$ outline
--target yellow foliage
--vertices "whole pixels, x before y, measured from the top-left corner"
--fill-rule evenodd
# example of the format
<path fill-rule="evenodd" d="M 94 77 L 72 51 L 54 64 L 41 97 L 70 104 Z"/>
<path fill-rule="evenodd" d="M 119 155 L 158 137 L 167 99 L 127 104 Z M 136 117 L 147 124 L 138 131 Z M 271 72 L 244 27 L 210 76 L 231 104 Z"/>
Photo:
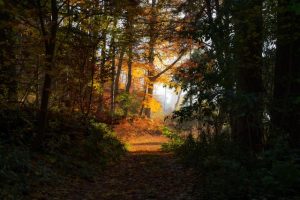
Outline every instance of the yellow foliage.
<path fill-rule="evenodd" d="M 139 78 L 144 77 L 145 73 L 143 69 L 139 68 L 134 68 L 132 72 L 132 76 L 136 78 Z"/>
<path fill-rule="evenodd" d="M 119 85 L 119 89 L 125 89 L 126 85 L 126 83 L 122 82 L 120 82 Z"/>
<path fill-rule="evenodd" d="M 97 94 L 101 94 L 103 92 L 103 88 L 99 82 L 100 81 L 98 81 L 95 79 L 94 78 L 93 85 L 93 90 L 95 90 Z M 90 87 L 92 83 L 91 80 L 88 85 Z"/>
<path fill-rule="evenodd" d="M 145 108 L 150 108 L 152 112 L 158 112 L 162 110 L 161 105 L 155 98 L 149 96 L 145 99 L 147 100 L 144 100 L 143 104 Z"/>
<path fill-rule="evenodd" d="M 84 3 L 84 0 L 70 0 L 70 4 L 74 4 L 72 5 L 77 4 Z"/>
<path fill-rule="evenodd" d="M 167 85 L 169 85 L 171 81 L 171 77 L 167 75 L 163 75 L 159 77 L 156 81 L 156 82 L 161 83 Z"/>
<path fill-rule="evenodd" d="M 207 65 L 207 72 L 212 72 L 213 71 L 214 63 L 215 65 L 214 60 L 212 60 L 208 62 Z"/>

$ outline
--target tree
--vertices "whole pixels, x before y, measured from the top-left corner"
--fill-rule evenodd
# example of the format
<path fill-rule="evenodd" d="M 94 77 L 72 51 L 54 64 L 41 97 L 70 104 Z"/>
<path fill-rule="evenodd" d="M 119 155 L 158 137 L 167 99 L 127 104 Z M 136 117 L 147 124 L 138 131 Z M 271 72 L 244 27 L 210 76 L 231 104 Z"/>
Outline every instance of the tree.
<path fill-rule="evenodd" d="M 13 5 L 8 1 L 4 1 L 0 5 L 0 63 L 0 98 L 3 98 L 7 103 L 12 104 L 16 104 L 17 100 L 18 100 L 17 95 L 17 82 L 16 65 L 16 61 L 14 45 L 16 44 L 16 40 L 17 34 L 15 33 L 13 25 L 15 21 L 13 12 L 12 12 L 11 8 Z"/>
<path fill-rule="evenodd" d="M 240 1 L 236 1 L 233 12 L 235 31 L 235 54 L 237 69 L 237 81 L 236 85 L 237 91 L 237 97 L 241 99 L 237 106 L 237 110 L 240 114 L 236 113 L 235 124 L 233 128 L 233 132 L 235 136 L 241 144 L 250 149 L 260 149 L 262 144 L 262 129 L 261 125 L 262 121 L 262 95 L 263 91 L 262 82 L 262 42 L 262 1 L 260 0 L 246 1 L 242 0 Z"/>
<path fill-rule="evenodd" d="M 168 71 L 176 65 L 186 53 L 190 45 L 184 40 L 180 40 L 183 38 L 176 37 L 176 22 L 174 22 L 176 18 L 175 15 L 172 15 L 172 7 L 171 5 L 175 4 L 176 6 L 176 1 L 172 2 L 164 1 L 158 1 L 154 0 L 149 3 L 148 13 L 146 14 L 147 18 L 148 30 L 148 36 L 147 59 L 148 68 L 147 73 L 147 83 L 145 96 L 145 100 L 149 102 L 153 97 L 154 84 L 159 77 Z M 158 71 L 159 67 L 155 65 L 155 58 L 159 56 L 159 43 L 164 43 L 162 42 L 168 41 L 171 46 L 179 48 L 177 51 L 178 55 L 172 63 L 168 65 L 165 65 L 161 62 L 164 68 Z M 146 116 L 149 118 L 151 117 L 151 106 L 146 105 L 144 110 Z M 176 43 L 172 41 L 177 40 Z M 174 21 L 170 20 L 173 18 Z"/>
<path fill-rule="evenodd" d="M 220 132 L 222 125 L 229 123 L 231 128 L 231 133 L 233 138 L 244 147 L 249 150 L 256 150 L 261 149 L 263 136 L 262 127 L 262 116 L 264 104 L 262 100 L 264 92 L 262 82 L 262 68 L 263 64 L 262 59 L 263 46 L 262 1 L 249 1 L 245 0 L 233 1 L 228 0 L 224 1 L 212 1 L 207 0 L 203 1 L 185 1 L 180 8 L 179 12 L 184 12 L 185 16 L 183 20 L 188 22 L 183 27 L 181 32 L 183 37 L 191 36 L 198 45 L 192 54 L 190 61 L 183 65 L 188 69 L 180 69 L 174 80 L 181 81 L 183 89 L 188 91 L 186 101 L 190 100 L 191 103 L 183 108 L 181 112 L 175 112 L 180 116 L 191 116 L 198 119 L 200 124 L 205 124 L 215 128 L 205 129 L 216 134 Z"/>
<path fill-rule="evenodd" d="M 58 6 L 56 0 L 51 0 L 50 7 L 50 16 L 49 16 L 45 16 L 46 12 L 45 8 L 46 10 L 47 4 L 44 8 L 42 2 L 38 0 L 36 4 L 36 9 L 38 13 L 39 23 L 44 43 L 45 53 L 45 74 L 43 87 L 42 92 L 41 101 L 40 112 L 38 120 L 39 126 L 39 134 L 40 134 L 39 138 L 42 138 L 45 131 L 46 126 L 47 122 L 47 116 L 49 100 L 51 88 L 52 78 L 52 74 L 51 76 L 52 71 L 55 66 L 55 54 L 57 42 L 56 38 L 59 24 L 58 14 L 59 12 Z M 48 21 L 48 17 L 51 19 Z"/>
<path fill-rule="evenodd" d="M 275 129 L 279 129 L 279 131 L 289 135 L 289 140 L 294 146 L 298 146 L 300 142 L 300 134 L 298 133 L 300 129 L 300 103 L 299 99 L 300 95 L 300 61 L 299 57 L 300 53 L 300 34 L 299 36 L 300 28 L 299 3 L 297 1 L 287 0 L 278 0 L 277 25 L 277 32 L 276 55 L 273 102 L 272 117 L 272 123 Z"/>

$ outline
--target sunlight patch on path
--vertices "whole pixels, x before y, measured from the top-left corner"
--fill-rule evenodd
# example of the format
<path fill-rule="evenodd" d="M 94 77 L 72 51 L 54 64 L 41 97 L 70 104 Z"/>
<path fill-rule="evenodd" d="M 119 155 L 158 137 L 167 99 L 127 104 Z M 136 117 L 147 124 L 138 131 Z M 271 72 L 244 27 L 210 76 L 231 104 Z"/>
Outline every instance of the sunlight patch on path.
<path fill-rule="evenodd" d="M 161 145 L 164 143 L 168 142 L 168 138 L 165 137 L 160 135 L 144 135 L 140 136 L 137 136 L 125 139 L 128 141 L 126 141 L 129 145 L 128 151 L 130 152 L 147 151 L 160 151 L 161 149 Z"/>
<path fill-rule="evenodd" d="M 164 126 L 163 121 L 158 119 L 135 118 L 131 120 L 124 120 L 119 124 L 114 127 L 114 131 L 115 131 L 118 138 L 122 141 L 127 144 L 128 150 L 129 152 L 150 151 L 150 152 L 155 151 L 161 151 L 161 145 L 169 141 L 169 139 L 162 135 L 162 130 Z"/>

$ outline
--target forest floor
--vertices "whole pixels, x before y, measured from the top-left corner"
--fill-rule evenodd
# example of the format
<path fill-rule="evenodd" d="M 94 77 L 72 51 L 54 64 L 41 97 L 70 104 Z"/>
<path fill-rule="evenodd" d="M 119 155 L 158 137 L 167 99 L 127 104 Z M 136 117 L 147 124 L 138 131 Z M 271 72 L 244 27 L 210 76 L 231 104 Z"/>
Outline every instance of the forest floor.
<path fill-rule="evenodd" d="M 139 121 L 140 123 L 130 123 L 126 122 L 117 127 L 115 130 L 119 138 L 128 144 L 128 148 L 129 152 L 117 163 L 113 163 L 106 167 L 100 176 L 91 181 L 80 179 L 71 181 L 72 189 L 70 190 L 66 188 L 65 192 L 60 192 L 59 197 L 53 199 L 88 200 L 163 200 L 167 199 L 178 200 L 189 200 L 200 199 L 194 190 L 196 181 L 196 177 L 192 169 L 182 166 L 172 153 L 161 152 L 160 148 L 161 144 L 167 142 L 167 138 L 161 135 L 156 126 L 158 122 L 148 121 Z M 141 123 L 149 123 L 147 124 L 141 124 Z M 145 128 L 148 130 L 141 130 Z"/>
<path fill-rule="evenodd" d="M 120 161 L 117 165 L 109 166 L 102 175 L 92 182 L 80 184 L 78 186 L 75 190 L 68 195 L 63 199 L 82 200 L 163 200 L 167 199 L 182 200 L 188 200 L 199 199 L 193 190 L 195 181 L 195 177 L 191 170 L 183 168 L 174 158 L 172 154 L 150 151 L 144 152 L 140 151 L 138 152 L 131 152 Z"/>
<path fill-rule="evenodd" d="M 160 150 L 162 144 L 169 140 L 160 133 L 162 122 L 151 120 L 138 119 L 132 122 L 128 121 L 124 122 L 115 128 L 118 137 L 128 145 L 129 152 L 123 157 L 119 163 L 108 166 L 104 171 L 104 173 L 93 182 L 88 184 L 79 185 L 81 188 L 74 191 L 69 199 L 80 200 L 146 200 L 163 200 L 167 199 L 182 200 L 188 200 L 199 199 L 195 193 L 194 188 L 196 177 L 191 169 L 184 168 L 176 159 L 172 153 L 167 153 Z"/>

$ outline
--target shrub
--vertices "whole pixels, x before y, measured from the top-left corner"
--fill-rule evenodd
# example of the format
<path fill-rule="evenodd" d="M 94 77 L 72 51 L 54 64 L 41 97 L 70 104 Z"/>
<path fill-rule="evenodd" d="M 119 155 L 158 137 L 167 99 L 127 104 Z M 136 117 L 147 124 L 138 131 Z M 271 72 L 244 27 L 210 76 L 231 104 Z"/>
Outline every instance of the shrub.
<path fill-rule="evenodd" d="M 24 147 L 9 146 L 11 147 L 7 148 L 9 147 L 0 142 L 0 199 L 8 199 L 6 200 L 15 199 L 21 199 L 22 195 L 28 193 L 29 188 L 28 181 L 28 175 L 31 169 L 29 153 L 28 149 Z"/>
<path fill-rule="evenodd" d="M 300 155 L 289 149 L 284 139 L 280 138 L 272 142 L 269 149 L 256 155 L 241 150 L 238 145 L 234 144 L 226 134 L 214 135 L 201 134 L 199 138 L 195 139 L 189 136 L 182 145 L 175 149 L 178 155 L 185 164 L 192 166 L 198 171 L 200 175 L 197 187 L 201 192 L 203 199 L 214 199 L 218 200 L 233 199 L 277 199 L 286 200 L 284 199 L 294 200 L 299 199 L 300 171 L 299 164 L 296 159 Z"/>
<path fill-rule="evenodd" d="M 170 141 L 166 143 L 162 144 L 162 150 L 167 151 L 171 151 L 178 148 L 179 147 L 183 144 L 184 140 L 180 135 L 172 131 L 167 127 L 163 127 L 162 132 L 163 135 L 170 139 Z"/>
<path fill-rule="evenodd" d="M 85 151 L 91 156 L 95 159 L 103 159 L 107 161 L 116 161 L 125 151 L 125 147 L 116 137 L 115 133 L 111 131 L 111 130 L 106 124 L 102 123 L 96 122 L 92 119 L 89 129 L 90 133 L 85 143 L 84 142 Z"/>
<path fill-rule="evenodd" d="M 105 124 L 97 122 L 94 120 L 82 118 L 82 115 L 74 113 L 71 114 L 58 112 L 50 112 L 48 129 L 43 140 L 43 151 L 32 148 L 32 138 L 36 129 L 35 122 L 34 111 L 17 108 L 6 108 L 0 110 L 0 199 L 22 199 L 29 195 L 43 185 L 51 185 L 55 186 L 58 180 L 63 181 L 67 176 L 92 179 L 107 163 L 117 161 L 125 151 L 125 147 L 115 136 L 109 127 Z"/>

